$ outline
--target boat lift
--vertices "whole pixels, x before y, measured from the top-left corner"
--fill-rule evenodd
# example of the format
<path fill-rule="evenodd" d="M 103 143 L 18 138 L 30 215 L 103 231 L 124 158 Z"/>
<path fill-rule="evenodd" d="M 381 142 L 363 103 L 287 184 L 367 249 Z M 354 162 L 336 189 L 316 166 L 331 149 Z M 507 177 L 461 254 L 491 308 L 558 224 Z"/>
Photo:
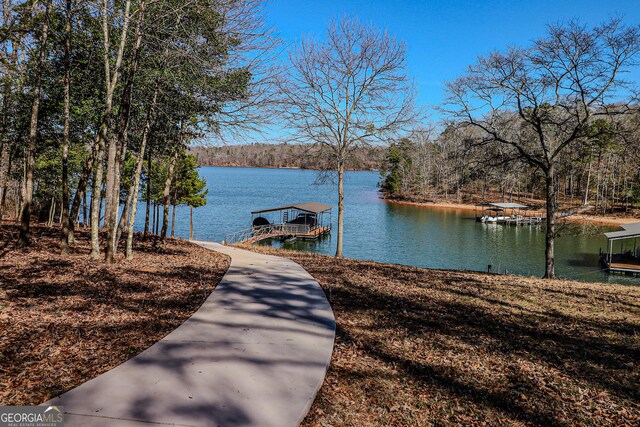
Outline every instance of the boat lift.
<path fill-rule="evenodd" d="M 545 218 L 541 215 L 527 215 L 525 211 L 529 209 L 529 206 L 516 203 L 481 203 L 476 206 L 476 220 L 483 223 L 494 224 L 519 225 L 534 225 L 541 224 Z M 480 214 L 477 212 L 480 207 Z"/>
<path fill-rule="evenodd" d="M 300 239 L 305 240 L 313 240 L 330 233 L 332 221 L 332 206 L 316 202 L 306 202 L 252 211 L 252 224 L 249 228 L 225 235 L 224 244 L 253 243 L 269 239 L 278 238 L 282 240 Z"/>

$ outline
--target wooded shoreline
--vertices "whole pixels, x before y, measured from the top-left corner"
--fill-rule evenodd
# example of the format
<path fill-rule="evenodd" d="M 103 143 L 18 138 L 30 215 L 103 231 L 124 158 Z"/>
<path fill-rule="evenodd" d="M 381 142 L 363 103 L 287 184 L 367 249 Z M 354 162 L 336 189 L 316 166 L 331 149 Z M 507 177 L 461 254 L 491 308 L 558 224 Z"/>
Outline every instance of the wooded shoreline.
<path fill-rule="evenodd" d="M 326 148 L 316 144 L 306 143 L 291 144 L 279 143 L 254 143 L 250 144 L 224 145 L 220 146 L 194 146 L 189 148 L 189 153 L 195 156 L 199 164 L 203 166 L 230 167 L 283 168 L 290 169 L 323 170 L 334 170 L 328 160 Z M 386 151 L 385 147 L 370 146 L 372 147 L 360 147 L 353 152 L 349 164 L 345 164 L 345 170 L 354 171 L 377 171 L 381 169 Z"/>
<path fill-rule="evenodd" d="M 409 198 L 397 198 L 381 195 L 381 198 L 386 202 L 394 204 L 420 206 L 418 207 L 448 210 L 477 211 L 478 207 L 474 204 L 470 203 L 461 203 L 442 201 L 434 201 L 430 202 L 416 201 Z M 586 223 L 594 225 L 611 226 L 619 226 L 623 224 L 627 224 L 636 222 L 640 222 L 640 218 L 635 216 L 605 216 L 582 214 L 576 214 L 560 219 L 561 221 L 565 221 L 582 223 Z M 537 213 L 545 213 L 542 209 L 535 209 L 528 212 Z"/>
<path fill-rule="evenodd" d="M 246 164 L 201 164 L 198 166 L 207 167 L 213 167 L 236 168 L 242 168 L 265 169 L 278 169 L 301 170 L 307 170 L 321 172 L 326 170 L 321 168 L 290 166 L 253 166 Z M 381 169 L 370 169 L 364 168 L 360 169 L 356 168 L 345 168 L 345 171 L 352 172 L 379 172 Z"/>

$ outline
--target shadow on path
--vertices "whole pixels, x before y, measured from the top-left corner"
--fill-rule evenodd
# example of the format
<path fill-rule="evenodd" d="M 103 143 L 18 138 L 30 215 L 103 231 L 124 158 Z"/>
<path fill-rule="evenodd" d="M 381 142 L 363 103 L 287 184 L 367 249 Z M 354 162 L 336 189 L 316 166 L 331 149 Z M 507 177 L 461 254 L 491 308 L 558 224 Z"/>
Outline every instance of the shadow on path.
<path fill-rule="evenodd" d="M 185 425 L 281 426 L 296 425 L 302 421 L 323 381 L 331 357 L 335 332 L 335 319 L 323 291 L 314 279 L 300 266 L 289 260 L 203 242 L 201 246 L 232 256 L 231 266 L 215 290 L 196 313 L 177 329 L 144 352 L 114 369 L 47 403 L 64 405 L 66 413 L 79 415 L 70 417 L 66 425 L 106 425 L 106 420 Z"/>

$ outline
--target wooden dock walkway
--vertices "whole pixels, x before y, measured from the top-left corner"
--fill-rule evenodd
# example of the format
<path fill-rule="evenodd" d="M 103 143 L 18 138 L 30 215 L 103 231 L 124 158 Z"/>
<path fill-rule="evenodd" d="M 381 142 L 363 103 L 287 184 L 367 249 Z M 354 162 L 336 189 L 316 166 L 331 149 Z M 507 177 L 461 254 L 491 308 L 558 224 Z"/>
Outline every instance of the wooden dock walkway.
<path fill-rule="evenodd" d="M 610 264 L 609 268 L 613 270 L 619 270 L 624 271 L 635 272 L 640 273 L 640 264 L 622 263 L 616 262 L 614 262 Z"/>
<path fill-rule="evenodd" d="M 223 243 L 228 245 L 233 244 L 250 244 L 269 239 L 278 238 L 297 238 L 305 240 L 316 239 L 325 234 L 330 232 L 331 226 L 318 226 L 314 227 L 302 224 L 270 224 L 268 225 L 248 228 L 237 232 L 226 235 Z"/>

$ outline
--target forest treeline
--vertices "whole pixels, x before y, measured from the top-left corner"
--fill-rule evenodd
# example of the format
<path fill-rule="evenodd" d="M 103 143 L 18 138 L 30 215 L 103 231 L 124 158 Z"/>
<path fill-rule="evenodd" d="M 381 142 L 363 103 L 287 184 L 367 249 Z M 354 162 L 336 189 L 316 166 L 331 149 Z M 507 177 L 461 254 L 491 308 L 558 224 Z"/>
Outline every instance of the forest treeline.
<path fill-rule="evenodd" d="M 198 163 L 204 166 L 233 166 L 279 168 L 294 168 L 320 170 L 332 169 L 331 158 L 324 151 L 323 147 L 315 144 L 291 144 L 281 143 L 277 144 L 259 143 L 250 144 L 217 146 L 197 146 L 189 148 L 189 152 L 196 157 Z M 354 150 L 350 155 L 347 168 L 353 170 L 380 170 L 386 153 L 386 148 L 379 146 L 363 147 Z"/>
<path fill-rule="evenodd" d="M 381 186 L 387 198 L 419 202 L 446 201 L 453 203 L 504 202 L 524 201 L 544 206 L 545 192 L 544 177 L 537 168 L 520 159 L 519 153 L 496 142 L 486 143 L 477 129 L 461 123 L 448 125 L 441 132 L 434 128 L 417 130 L 407 137 L 391 143 L 387 151 L 382 169 Z M 554 179 L 557 203 L 566 208 L 577 207 L 586 212 L 603 215 L 640 208 L 640 116 L 637 112 L 605 120 L 601 119 L 591 124 L 590 135 L 578 139 L 569 146 L 559 162 L 557 174 Z"/>
<path fill-rule="evenodd" d="M 261 14 L 262 3 L 257 0 L 153 0 L 137 0 L 82 2 L 71 0 L 2 0 L 0 20 L 0 217 L 13 216 L 21 222 L 17 247 L 28 246 L 31 240 L 30 223 L 33 218 L 61 224 L 61 251 L 66 254 L 74 241 L 74 229 L 80 221 L 91 227 L 91 256 L 113 262 L 120 238 L 125 239 L 125 255 L 131 258 L 137 200 L 147 201 L 145 232 L 158 231 L 164 240 L 169 232 L 168 216 L 172 206 L 186 204 L 193 208 L 206 204 L 205 182 L 199 176 L 195 157 L 187 154 L 187 147 L 199 137 L 247 130 L 263 120 L 272 69 L 268 62 L 275 40 L 265 28 Z"/>

